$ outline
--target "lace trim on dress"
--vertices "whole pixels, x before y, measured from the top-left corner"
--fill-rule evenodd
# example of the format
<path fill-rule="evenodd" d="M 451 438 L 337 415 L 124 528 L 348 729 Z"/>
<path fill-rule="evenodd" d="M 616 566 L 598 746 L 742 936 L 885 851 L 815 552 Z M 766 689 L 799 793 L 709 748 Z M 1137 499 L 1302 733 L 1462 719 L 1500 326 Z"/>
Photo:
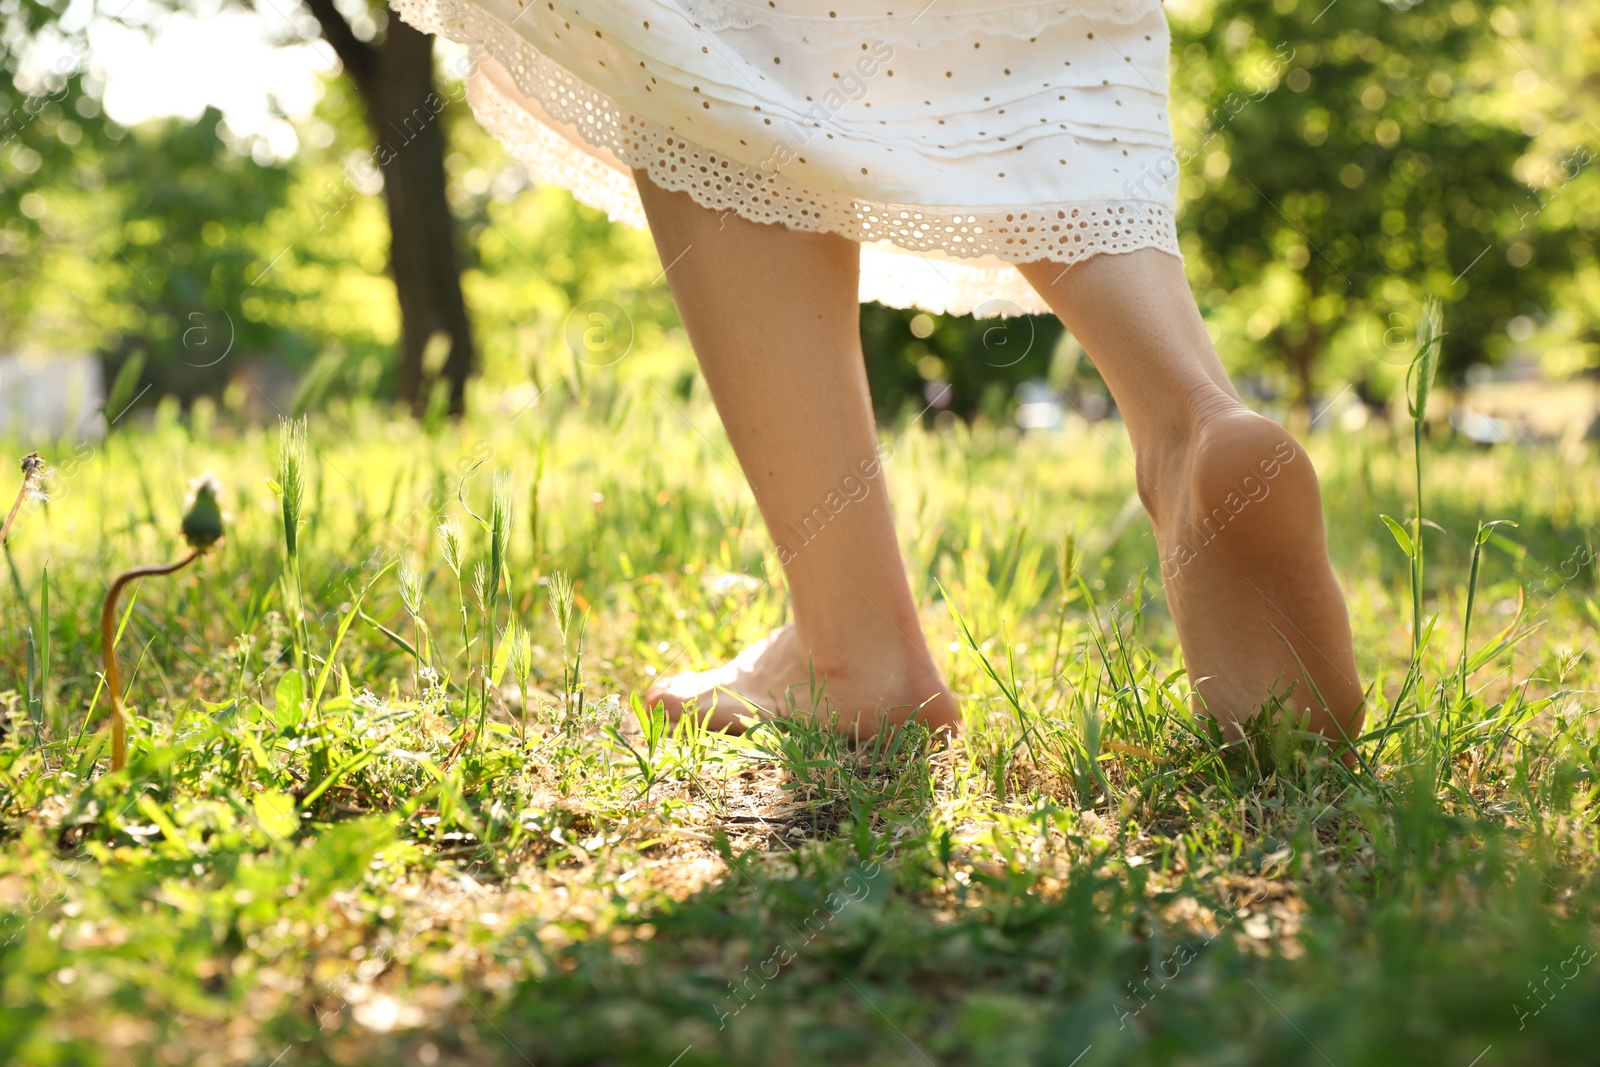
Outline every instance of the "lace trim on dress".
<path fill-rule="evenodd" d="M 680 0 L 680 6 L 699 28 L 712 32 L 768 28 L 782 39 L 819 50 L 854 45 L 865 37 L 917 48 L 977 34 L 1026 38 L 1038 35 L 1042 30 L 1073 18 L 1130 24 L 1161 8 L 1158 0 L 1052 0 L 978 12 L 943 11 L 935 4 L 903 15 L 793 14 L 734 0 Z M 922 0 L 907 0 L 914 9 Z"/>
<path fill-rule="evenodd" d="M 951 256 L 970 261 L 992 256 L 1015 264 L 1049 258 L 1067 264 L 1098 254 L 1155 248 L 1181 258 L 1172 214 L 1163 203 L 1127 200 L 1083 202 L 1021 208 L 949 208 L 876 202 L 822 193 L 711 151 L 622 108 L 550 59 L 493 16 L 462 0 L 393 0 L 394 9 L 411 25 L 477 46 L 499 63 L 521 93 L 592 146 L 609 153 L 625 167 L 644 169 L 661 188 L 686 192 L 703 207 L 797 230 L 834 232 L 864 243 L 862 298 L 960 315 L 978 309 L 994 314 L 1038 313 L 1048 309 L 1014 271 L 1006 268 L 1001 286 L 999 264 L 934 262 Z M 530 172 L 535 181 L 559 185 L 615 220 L 642 227 L 646 223 L 630 175 L 542 122 L 480 72 L 469 85 L 469 101 L 479 119 Z M 868 262 L 883 263 L 888 249 L 869 247 L 883 241 L 924 257 L 929 288 L 911 288 L 889 268 L 868 280 Z"/>
<path fill-rule="evenodd" d="M 860 299 L 899 308 L 919 308 L 929 312 L 984 317 L 1047 313 L 1049 308 L 1022 275 L 1008 265 L 975 260 L 955 262 L 941 255 L 918 257 L 890 245 L 870 244 L 862 247 Z M 604 213 L 615 222 L 646 229 L 647 222 L 631 176 L 596 158 L 529 114 L 522 105 L 506 96 L 488 79 L 475 79 L 469 89 L 469 101 L 479 122 L 527 169 L 534 183 L 555 185 L 569 190 L 581 202 Z"/>

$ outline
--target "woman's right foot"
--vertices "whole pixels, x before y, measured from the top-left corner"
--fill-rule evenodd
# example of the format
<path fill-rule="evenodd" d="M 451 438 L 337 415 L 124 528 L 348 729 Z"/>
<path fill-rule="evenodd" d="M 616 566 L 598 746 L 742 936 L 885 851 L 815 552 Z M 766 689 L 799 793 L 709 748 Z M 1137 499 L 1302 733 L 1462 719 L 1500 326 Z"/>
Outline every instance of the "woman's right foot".
<path fill-rule="evenodd" d="M 1202 414 L 1189 438 L 1145 466 L 1140 485 L 1155 528 L 1165 590 L 1193 684 L 1206 712 L 1219 719 L 1231 737 L 1276 694 L 1287 710 L 1309 716 L 1310 728 L 1335 739 L 1358 735 L 1364 694 L 1357 672 L 1347 608 L 1327 553 L 1319 484 L 1308 455 L 1285 429 L 1229 398 L 1220 398 Z"/>
<path fill-rule="evenodd" d="M 656 681 L 645 694 L 647 707 L 662 703 L 672 721 L 691 711 L 710 729 L 740 733 L 748 723 L 776 717 L 811 716 L 859 739 L 875 735 L 884 716 L 896 728 L 914 717 L 932 730 L 952 730 L 960 723 L 954 697 L 931 661 L 908 654 L 906 662 L 890 665 L 881 657 L 855 668 L 814 669 L 817 693 L 813 694 L 813 663 L 796 626 L 790 622 L 750 646 L 728 663 L 706 671 L 685 672 Z"/>

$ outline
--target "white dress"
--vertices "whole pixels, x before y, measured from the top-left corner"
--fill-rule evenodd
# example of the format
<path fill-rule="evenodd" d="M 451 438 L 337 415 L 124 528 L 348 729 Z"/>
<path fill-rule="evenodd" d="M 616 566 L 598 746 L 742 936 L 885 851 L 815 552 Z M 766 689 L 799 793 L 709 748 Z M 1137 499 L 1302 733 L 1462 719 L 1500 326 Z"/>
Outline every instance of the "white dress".
<path fill-rule="evenodd" d="M 389 0 L 407 23 L 471 45 L 475 64 L 467 95 L 477 117 L 540 182 L 559 184 L 620 222 L 645 225 L 631 169 L 714 210 L 801 230 L 827 230 L 863 242 L 861 299 L 948 313 L 1013 314 L 1047 309 L 1010 263 L 1047 259 L 1068 263 L 1096 254 L 1154 248 L 1179 256 L 1173 220 L 1176 169 L 1167 106 L 1168 28 L 1158 0 L 1053 0 L 1043 3 L 960 0 L 527 0 Z"/>

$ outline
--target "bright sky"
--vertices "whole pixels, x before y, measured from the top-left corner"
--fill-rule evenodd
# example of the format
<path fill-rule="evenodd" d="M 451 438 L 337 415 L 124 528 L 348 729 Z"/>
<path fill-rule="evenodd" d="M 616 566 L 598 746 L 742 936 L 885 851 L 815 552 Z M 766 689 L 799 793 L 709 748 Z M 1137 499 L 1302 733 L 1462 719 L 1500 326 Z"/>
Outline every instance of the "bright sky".
<path fill-rule="evenodd" d="M 231 128 L 243 135 L 265 133 L 274 118 L 271 101 L 275 100 L 280 112 L 296 119 L 308 114 L 320 96 L 319 75 L 336 67 L 331 50 L 324 42 L 286 47 L 275 45 L 269 35 L 291 36 L 295 26 L 274 13 L 273 0 L 261 0 L 261 11 L 228 10 L 198 18 L 185 14 L 161 22 L 153 38 L 140 30 L 106 20 L 97 21 L 89 29 L 90 65 L 105 76 L 104 106 L 109 116 L 127 126 L 154 116 L 173 115 L 194 119 L 210 104 L 225 112 Z"/>
<path fill-rule="evenodd" d="M 296 137 L 290 122 L 308 117 L 321 93 L 320 78 L 339 66 L 331 47 L 316 34 L 316 23 L 298 0 L 256 0 L 254 12 L 227 4 L 225 0 L 199 0 L 188 5 L 198 12 L 159 19 L 154 35 L 124 23 L 144 21 L 147 0 L 97 0 L 101 14 L 89 26 L 90 70 L 104 80 L 103 102 L 107 115 L 127 126 L 153 117 L 176 116 L 193 120 L 210 104 L 223 112 L 230 130 L 245 138 L 264 137 L 272 155 L 285 159 L 296 150 Z M 349 5 L 362 13 L 352 25 L 358 36 L 368 39 L 377 29 L 362 3 Z M 441 40 L 435 50 L 448 61 L 461 47 Z M 283 46 L 277 41 L 309 36 L 309 43 Z M 75 0 L 74 9 L 86 10 L 93 0 Z M 105 12 L 118 15 L 121 21 L 105 17 Z"/>
<path fill-rule="evenodd" d="M 89 68 L 104 80 L 103 105 L 108 116 L 127 126 L 161 115 L 197 119 L 208 105 L 221 109 L 231 130 L 242 138 L 263 138 L 270 155 L 285 159 L 296 151 L 297 139 L 290 121 L 309 116 L 320 95 L 319 75 L 337 68 L 331 48 L 323 41 L 284 47 L 273 42 L 294 37 L 296 29 L 285 11 L 304 17 L 303 9 L 284 0 L 259 0 L 260 11 L 232 9 L 200 15 L 180 14 L 160 21 L 154 34 L 104 18 L 89 25 Z"/>
<path fill-rule="evenodd" d="M 104 86 L 102 97 L 106 113 L 121 124 L 132 125 L 153 117 L 174 116 L 193 121 L 210 105 L 222 110 L 232 131 L 243 138 L 264 138 L 273 155 L 288 156 L 297 147 L 290 122 L 308 117 L 320 97 L 320 77 L 338 68 L 332 49 L 316 35 L 316 24 L 297 0 L 256 0 L 257 11 L 245 10 L 221 0 L 190 0 L 190 11 L 168 17 L 152 14 L 145 0 L 75 0 L 61 21 L 68 33 L 76 33 L 88 21 L 87 72 Z M 42 40 L 28 54 L 20 81 L 48 80 L 47 72 L 77 67 L 73 50 L 60 41 Z M 359 36 L 370 37 L 376 28 L 370 17 L 353 24 Z M 283 47 L 279 41 L 310 37 L 310 42 Z M 154 21 L 154 33 L 142 29 L 146 21 Z"/>

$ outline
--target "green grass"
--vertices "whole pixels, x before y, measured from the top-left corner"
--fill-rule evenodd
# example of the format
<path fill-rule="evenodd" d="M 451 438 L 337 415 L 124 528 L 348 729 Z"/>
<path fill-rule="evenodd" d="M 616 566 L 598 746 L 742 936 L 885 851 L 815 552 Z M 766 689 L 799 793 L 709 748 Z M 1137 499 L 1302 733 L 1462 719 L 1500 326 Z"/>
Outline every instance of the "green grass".
<path fill-rule="evenodd" d="M 27 441 L 56 466 L 48 509 L 26 505 L 9 547 L 0 660 L 0 1062 L 31 1064 L 309 1064 L 1112 1063 L 1537 1065 L 1592 1062 L 1600 967 L 1593 964 L 1597 911 L 1594 522 L 1600 515 L 1600 459 L 1592 449 L 1478 452 L 1427 442 L 1426 649 L 1411 683 L 1411 566 L 1378 516 L 1413 514 L 1411 428 L 1312 439 L 1372 701 L 1359 765 L 1347 770 L 1315 744 L 1271 728 L 1226 753 L 1187 710 L 1187 688 L 1120 430 L 1108 425 L 1055 437 L 886 430 L 890 487 L 935 655 L 961 698 L 965 731 L 948 746 L 914 730 L 855 747 L 805 725 L 767 725 L 740 739 L 669 728 L 635 701 L 650 671 L 714 662 L 779 623 L 784 605 L 759 520 L 703 393 L 666 405 L 654 387 L 588 387 L 581 398 L 558 386 L 524 414 L 498 413 L 433 432 L 361 405 L 313 419 L 304 465 L 280 459 L 277 432 L 209 426 L 199 439 L 169 418 L 89 448 Z M 109 580 L 124 567 L 176 558 L 186 481 L 209 467 L 224 481 L 228 540 L 194 567 L 127 592 L 119 648 L 130 719 L 128 769 L 110 773 L 96 618 Z M 1482 548 L 1463 692 L 1461 650 L 1475 530 L 1507 518 Z M 304 487 L 297 509 L 274 492 L 297 467 Z"/>

